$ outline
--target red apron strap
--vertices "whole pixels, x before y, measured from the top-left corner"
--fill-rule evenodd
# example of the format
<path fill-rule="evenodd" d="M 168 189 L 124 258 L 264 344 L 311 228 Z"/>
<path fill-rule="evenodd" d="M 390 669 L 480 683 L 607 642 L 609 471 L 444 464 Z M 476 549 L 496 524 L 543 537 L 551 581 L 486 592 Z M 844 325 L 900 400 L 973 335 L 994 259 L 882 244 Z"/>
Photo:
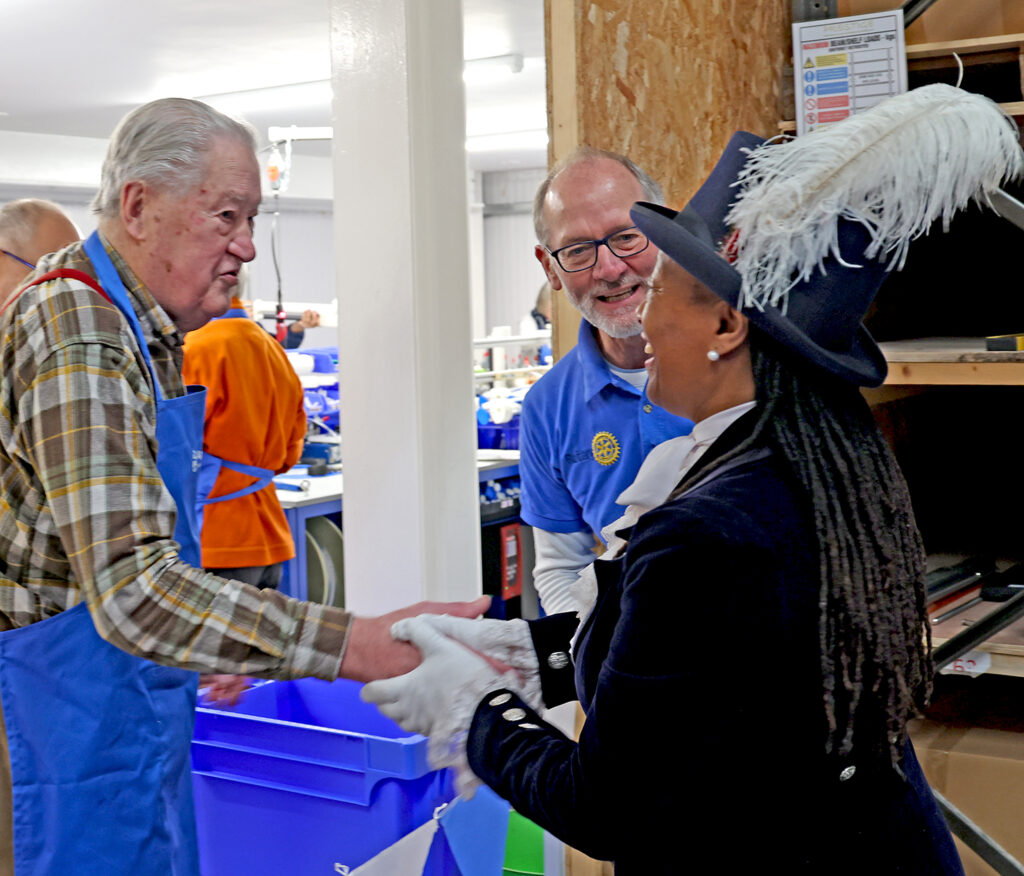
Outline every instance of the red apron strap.
<path fill-rule="evenodd" d="M 88 286 L 112 304 L 113 303 L 108 294 L 104 291 L 95 278 L 82 271 L 74 269 L 57 269 L 43 274 L 25 286 L 18 289 L 8 298 L 0 309 L 1 314 L 27 289 L 50 280 L 64 278 L 77 280 Z"/>

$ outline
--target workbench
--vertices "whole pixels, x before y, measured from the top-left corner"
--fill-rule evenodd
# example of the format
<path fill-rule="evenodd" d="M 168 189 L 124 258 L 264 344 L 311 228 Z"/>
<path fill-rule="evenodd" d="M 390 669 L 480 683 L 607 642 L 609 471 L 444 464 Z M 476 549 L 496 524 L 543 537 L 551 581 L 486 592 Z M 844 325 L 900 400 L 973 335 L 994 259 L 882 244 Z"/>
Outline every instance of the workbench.
<path fill-rule="evenodd" d="M 343 503 L 343 473 L 339 471 L 311 478 L 306 473 L 307 466 L 297 466 L 285 474 L 275 479 L 276 493 L 290 527 L 297 555 L 285 564 L 280 591 L 286 595 L 305 600 L 308 596 L 306 569 L 308 562 L 306 533 L 308 521 L 313 518 L 328 517 L 340 528 Z M 477 458 L 480 483 L 518 474 L 519 452 L 514 450 L 479 450 Z M 301 485 L 301 489 L 286 489 L 281 486 L 285 484 Z M 518 510 L 510 516 L 518 517 Z"/>

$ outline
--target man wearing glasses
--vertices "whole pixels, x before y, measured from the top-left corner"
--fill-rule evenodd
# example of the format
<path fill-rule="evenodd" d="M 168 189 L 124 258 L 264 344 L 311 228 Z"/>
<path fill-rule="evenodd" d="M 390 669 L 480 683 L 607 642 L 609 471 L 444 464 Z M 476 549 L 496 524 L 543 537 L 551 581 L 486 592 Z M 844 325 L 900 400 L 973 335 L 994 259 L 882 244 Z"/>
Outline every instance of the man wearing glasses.
<path fill-rule="evenodd" d="M 520 440 L 523 520 L 534 528 L 536 555 L 534 583 L 546 613 L 576 610 L 568 589 L 581 569 L 593 560 L 594 536 L 624 512 L 615 499 L 631 484 L 644 458 L 656 444 L 689 432 L 693 423 L 663 411 L 646 398 L 645 344 L 637 312 L 659 252 L 632 223 L 628 211 L 635 201 L 663 202 L 660 187 L 627 157 L 583 146 L 554 168 L 539 188 L 534 201 L 534 221 L 538 242 L 535 251 L 553 290 L 562 289 L 583 317 L 577 343 L 530 391 L 524 399 Z"/>
<path fill-rule="evenodd" d="M 0 304 L 4 301 L 22 279 L 35 268 L 35 263 L 45 254 L 56 251 L 80 239 L 79 231 L 58 205 L 49 201 L 38 199 L 20 199 L 3 205 L 0 209 Z"/>

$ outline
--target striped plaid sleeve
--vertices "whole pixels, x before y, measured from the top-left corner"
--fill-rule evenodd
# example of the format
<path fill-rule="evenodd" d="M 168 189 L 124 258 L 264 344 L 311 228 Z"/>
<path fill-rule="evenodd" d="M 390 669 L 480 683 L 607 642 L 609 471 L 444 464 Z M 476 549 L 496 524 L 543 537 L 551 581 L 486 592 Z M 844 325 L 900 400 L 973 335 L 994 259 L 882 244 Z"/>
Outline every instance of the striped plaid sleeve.
<path fill-rule="evenodd" d="M 333 679 L 339 668 L 350 616 L 344 611 L 310 604 L 215 577 L 180 561 L 172 535 L 177 512 L 156 468 L 155 407 L 149 382 L 135 350 L 109 339 L 120 337 L 120 316 L 98 302 L 74 320 L 81 326 L 96 324 L 96 329 L 53 339 L 19 397 L 17 418 L 23 446 L 43 490 L 54 534 L 68 560 L 67 579 L 82 590 L 99 633 L 120 648 L 155 661 L 202 671 L 287 679 L 309 675 Z M 113 331 L 102 331 L 102 322 L 118 321 Z"/>

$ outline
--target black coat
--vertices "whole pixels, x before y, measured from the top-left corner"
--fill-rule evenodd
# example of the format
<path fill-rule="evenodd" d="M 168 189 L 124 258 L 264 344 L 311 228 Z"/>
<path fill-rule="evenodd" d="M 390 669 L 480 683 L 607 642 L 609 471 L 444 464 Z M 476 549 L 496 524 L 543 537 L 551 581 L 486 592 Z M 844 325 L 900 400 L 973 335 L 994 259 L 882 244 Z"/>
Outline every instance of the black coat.
<path fill-rule="evenodd" d="M 817 547 L 809 507 L 778 461 L 765 452 L 641 517 L 621 559 L 596 562 L 600 597 L 577 642 L 576 688 L 587 717 L 578 745 L 566 738 L 510 693 L 489 695 L 479 706 L 469 732 L 470 767 L 518 810 L 570 845 L 594 857 L 616 861 L 616 874 L 723 873 L 777 873 L 944 876 L 963 873 L 955 848 L 908 741 L 900 775 L 880 756 L 827 756 L 819 648 Z M 572 671 L 563 658 L 576 618 L 560 615 L 533 623 L 549 707 L 568 686 Z M 882 707 L 866 710 L 858 720 L 882 720 Z M 719 455 L 730 431 L 707 453 Z"/>

